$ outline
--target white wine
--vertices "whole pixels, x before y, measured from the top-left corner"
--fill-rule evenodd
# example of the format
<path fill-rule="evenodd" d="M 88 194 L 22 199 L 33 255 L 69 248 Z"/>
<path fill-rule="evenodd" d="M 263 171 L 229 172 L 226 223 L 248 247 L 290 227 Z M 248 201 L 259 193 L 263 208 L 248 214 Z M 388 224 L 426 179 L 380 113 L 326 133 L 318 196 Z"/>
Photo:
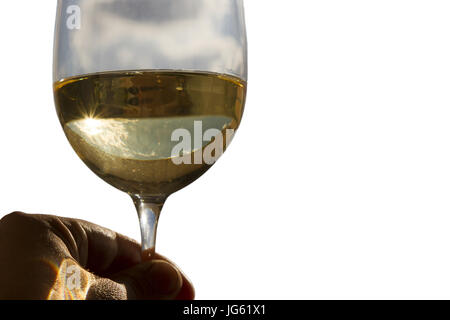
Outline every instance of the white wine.
<path fill-rule="evenodd" d="M 107 182 L 119 189 L 132 194 L 155 196 L 167 196 L 194 181 L 209 168 L 209 164 L 196 162 L 177 164 L 176 157 L 182 157 L 172 152 L 178 141 L 173 141 L 172 134 L 176 129 L 184 129 L 194 134 L 194 123 L 202 122 L 203 130 L 216 129 L 223 133 L 228 129 L 237 130 L 242 117 L 246 93 L 246 83 L 240 79 L 226 75 L 196 72 L 158 71 L 117 71 L 79 76 L 54 83 L 54 94 L 58 115 L 65 133 L 73 148 L 90 169 Z M 188 156 L 194 158 L 205 149 L 210 142 L 206 141 L 199 147 L 188 150 Z"/>

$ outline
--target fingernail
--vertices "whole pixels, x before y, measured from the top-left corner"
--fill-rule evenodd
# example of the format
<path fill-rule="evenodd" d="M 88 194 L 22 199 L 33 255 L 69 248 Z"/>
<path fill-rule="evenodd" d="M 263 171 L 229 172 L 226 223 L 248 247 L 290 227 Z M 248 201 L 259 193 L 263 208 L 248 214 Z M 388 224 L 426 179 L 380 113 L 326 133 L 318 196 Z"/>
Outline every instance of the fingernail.
<path fill-rule="evenodd" d="M 151 266 L 146 272 L 145 276 L 148 280 L 151 287 L 152 292 L 157 295 L 167 296 L 171 296 L 177 294 L 181 287 L 182 282 L 180 273 L 176 269 L 176 268 L 169 263 L 164 261 L 153 261 Z"/>

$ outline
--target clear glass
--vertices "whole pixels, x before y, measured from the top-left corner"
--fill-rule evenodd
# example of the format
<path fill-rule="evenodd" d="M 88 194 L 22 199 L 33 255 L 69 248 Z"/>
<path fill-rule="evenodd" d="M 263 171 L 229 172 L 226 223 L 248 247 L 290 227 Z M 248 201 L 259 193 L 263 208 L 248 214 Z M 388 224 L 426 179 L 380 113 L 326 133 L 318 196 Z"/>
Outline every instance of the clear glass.
<path fill-rule="evenodd" d="M 91 170 L 107 182 L 130 195 L 138 212 L 142 237 L 143 259 L 151 259 L 154 252 L 157 226 L 160 212 L 168 196 L 192 182 L 209 169 L 227 147 L 240 123 L 245 103 L 247 74 L 247 44 L 243 4 L 243 0 L 58 0 L 55 34 L 53 79 L 56 109 L 65 133 L 75 151 Z"/>

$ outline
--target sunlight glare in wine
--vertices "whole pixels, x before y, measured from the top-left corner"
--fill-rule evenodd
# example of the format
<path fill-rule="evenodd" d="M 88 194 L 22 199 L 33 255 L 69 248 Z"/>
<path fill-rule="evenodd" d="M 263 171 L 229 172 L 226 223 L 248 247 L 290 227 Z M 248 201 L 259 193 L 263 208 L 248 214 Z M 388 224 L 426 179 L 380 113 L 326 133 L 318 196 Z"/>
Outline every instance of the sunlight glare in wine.
<path fill-rule="evenodd" d="M 83 120 L 83 124 L 84 130 L 87 134 L 91 135 L 95 135 L 100 133 L 102 130 L 102 121 L 94 118 L 87 118 Z"/>

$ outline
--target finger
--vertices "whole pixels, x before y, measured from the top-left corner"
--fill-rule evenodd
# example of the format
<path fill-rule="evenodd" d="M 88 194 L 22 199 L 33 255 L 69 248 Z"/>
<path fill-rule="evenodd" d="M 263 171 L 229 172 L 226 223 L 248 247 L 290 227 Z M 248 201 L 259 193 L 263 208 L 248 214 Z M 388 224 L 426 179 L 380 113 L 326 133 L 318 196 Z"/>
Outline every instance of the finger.
<path fill-rule="evenodd" d="M 194 300 L 195 296 L 195 289 L 191 281 L 190 280 L 182 271 L 177 265 L 167 258 L 157 253 L 155 255 L 155 259 L 163 260 L 168 262 L 177 268 L 180 273 L 182 277 L 183 283 L 182 281 L 182 286 L 176 298 L 174 299 L 179 300 Z"/>
<path fill-rule="evenodd" d="M 86 295 L 85 300 L 127 300 L 127 295 L 125 286 L 110 279 L 104 278 L 99 278 L 93 283 L 91 285 Z"/>
<path fill-rule="evenodd" d="M 26 226 L 30 225 L 30 232 L 24 232 L 23 238 L 40 237 L 47 234 L 59 238 L 65 247 L 59 248 L 59 252 L 66 256 L 70 256 L 80 264 L 81 266 L 99 274 L 106 272 L 127 268 L 140 262 L 140 245 L 135 241 L 127 237 L 108 229 L 86 221 L 49 215 L 31 214 L 20 213 L 16 212 L 7 216 L 2 221 L 6 219 L 13 222 L 23 231 Z"/>
<path fill-rule="evenodd" d="M 170 263 L 164 260 L 160 260 L 156 259 L 151 261 L 142 263 L 116 274 L 112 279 L 118 283 L 122 284 L 126 291 L 126 298 L 132 300 L 136 299 L 141 300 L 169 300 L 176 299 L 183 287 L 183 279 L 178 269 Z"/>
<path fill-rule="evenodd" d="M 83 220 L 56 217 L 69 229 L 77 245 L 79 259 L 78 260 L 82 266 L 99 275 L 106 275 L 114 273 L 120 270 L 128 268 L 140 262 L 141 252 L 140 245 L 132 239 L 108 229 Z"/>

